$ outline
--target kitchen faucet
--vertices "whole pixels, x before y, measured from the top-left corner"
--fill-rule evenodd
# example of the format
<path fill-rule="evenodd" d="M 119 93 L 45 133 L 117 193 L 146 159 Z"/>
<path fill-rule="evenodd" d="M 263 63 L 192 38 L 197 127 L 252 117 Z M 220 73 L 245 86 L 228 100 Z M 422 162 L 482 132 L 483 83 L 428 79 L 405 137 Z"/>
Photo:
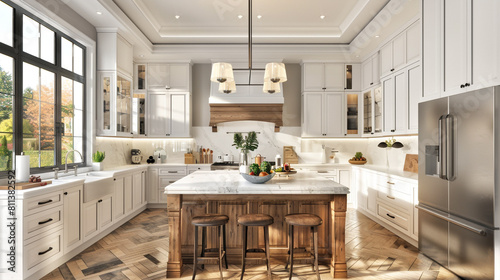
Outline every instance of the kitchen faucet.
<path fill-rule="evenodd" d="M 65 169 L 64 173 L 68 173 L 68 156 L 70 153 L 71 152 L 77 152 L 80 156 L 80 157 L 83 161 L 83 157 L 82 155 L 79 151 L 75 150 L 71 150 L 67 152 L 65 159 Z M 75 172 L 75 177 L 77 174 L 77 166 L 76 165 L 74 170 Z"/>

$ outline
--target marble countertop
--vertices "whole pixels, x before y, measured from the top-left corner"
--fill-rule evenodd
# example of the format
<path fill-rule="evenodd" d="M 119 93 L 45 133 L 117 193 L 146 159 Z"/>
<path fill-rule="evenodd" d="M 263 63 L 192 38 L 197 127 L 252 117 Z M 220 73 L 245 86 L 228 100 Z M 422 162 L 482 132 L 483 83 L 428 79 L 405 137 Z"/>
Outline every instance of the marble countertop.
<path fill-rule="evenodd" d="M 418 173 L 416 173 L 400 170 L 389 169 L 385 167 L 381 166 L 365 165 L 355 165 L 357 166 L 353 166 L 353 168 L 357 168 L 364 169 L 386 174 L 400 177 L 404 179 L 406 179 L 418 181 Z"/>
<path fill-rule="evenodd" d="M 288 178 L 275 176 L 273 179 L 263 184 L 253 184 L 247 181 L 235 170 L 221 170 L 219 171 L 197 171 L 165 187 L 165 194 L 349 194 L 349 188 L 321 176 L 317 172 L 307 171 L 299 171 Z"/>

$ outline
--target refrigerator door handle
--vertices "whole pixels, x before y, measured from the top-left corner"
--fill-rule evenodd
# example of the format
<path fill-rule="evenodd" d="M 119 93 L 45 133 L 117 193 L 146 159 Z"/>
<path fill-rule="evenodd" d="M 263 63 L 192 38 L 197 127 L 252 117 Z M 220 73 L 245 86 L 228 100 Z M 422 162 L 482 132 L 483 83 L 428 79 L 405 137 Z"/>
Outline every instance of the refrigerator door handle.
<path fill-rule="evenodd" d="M 454 147 L 455 141 L 454 143 L 455 136 L 454 138 L 455 133 L 454 116 L 450 114 L 448 114 L 445 119 L 446 121 L 446 178 L 448 181 L 452 181 L 455 179 L 454 166 L 454 154 L 455 152 Z"/>
<path fill-rule="evenodd" d="M 438 138 L 439 150 L 438 157 L 439 165 L 438 174 L 441 179 L 446 180 L 447 180 L 447 167 L 446 169 L 447 164 L 446 159 L 447 161 L 446 153 L 447 155 L 446 138 L 446 119 L 444 115 L 443 115 L 439 118 L 438 127 L 438 134 L 439 140 Z"/>
<path fill-rule="evenodd" d="M 437 211 L 432 210 L 420 205 L 416 205 L 415 207 L 420 210 L 437 217 L 447 221 L 463 228 L 473 232 L 479 235 L 485 236 L 486 235 L 486 231 L 467 224 L 456 219 L 449 217 L 445 214 L 438 213 Z"/>

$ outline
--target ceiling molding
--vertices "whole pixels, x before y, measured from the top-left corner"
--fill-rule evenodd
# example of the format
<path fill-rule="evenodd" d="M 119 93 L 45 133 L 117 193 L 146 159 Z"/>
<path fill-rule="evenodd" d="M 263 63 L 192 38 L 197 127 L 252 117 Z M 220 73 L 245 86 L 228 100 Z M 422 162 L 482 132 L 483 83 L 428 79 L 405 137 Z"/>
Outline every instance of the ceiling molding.
<path fill-rule="evenodd" d="M 151 12 L 146 6 L 144 3 L 144 1 L 132 0 L 131 0 L 133 3 L 137 8 L 143 15 L 155 30 L 155 31 L 159 33 L 162 26 L 161 25 L 156 19 Z"/>
<path fill-rule="evenodd" d="M 368 4 L 370 0 L 358 0 L 358 1 L 355 6 L 340 25 L 339 26 L 339 30 L 340 28 L 342 34 L 346 32 L 346 31 L 353 23 L 359 16 Z"/>

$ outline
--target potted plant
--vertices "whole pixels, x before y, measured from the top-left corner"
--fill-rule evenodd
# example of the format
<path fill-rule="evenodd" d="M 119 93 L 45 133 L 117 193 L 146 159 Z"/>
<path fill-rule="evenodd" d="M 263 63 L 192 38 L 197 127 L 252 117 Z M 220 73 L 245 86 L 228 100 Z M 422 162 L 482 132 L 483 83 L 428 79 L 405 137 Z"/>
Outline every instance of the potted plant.
<path fill-rule="evenodd" d="M 240 162 L 239 160 L 240 165 L 244 164 L 249 165 L 249 160 L 248 155 L 249 151 L 253 151 L 257 149 L 259 143 L 257 139 L 257 135 L 255 131 L 250 131 L 247 136 L 243 137 L 241 133 L 235 133 L 233 138 L 234 142 L 231 146 L 235 146 L 237 149 L 241 149 L 240 158 Z"/>
<path fill-rule="evenodd" d="M 102 171 L 103 169 L 103 163 L 102 163 L 105 158 L 105 152 L 96 151 L 92 156 L 92 162 L 93 160 L 92 166 L 94 171 Z"/>

